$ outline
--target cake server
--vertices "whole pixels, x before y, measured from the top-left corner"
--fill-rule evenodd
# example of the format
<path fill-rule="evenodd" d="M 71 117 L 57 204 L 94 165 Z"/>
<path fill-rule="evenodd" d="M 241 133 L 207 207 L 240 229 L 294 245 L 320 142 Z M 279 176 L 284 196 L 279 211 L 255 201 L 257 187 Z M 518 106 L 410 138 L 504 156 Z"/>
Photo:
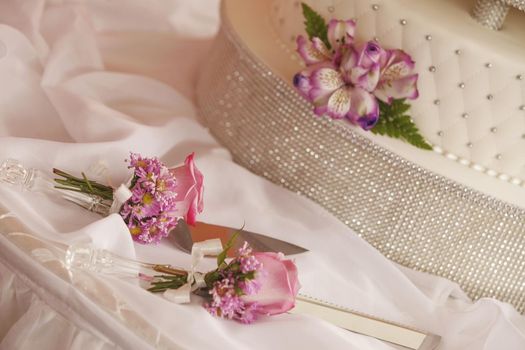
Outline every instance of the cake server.
<path fill-rule="evenodd" d="M 229 256 L 234 256 L 238 248 L 240 248 L 245 240 L 255 251 L 262 252 L 281 252 L 286 255 L 298 254 L 308 251 L 307 249 L 284 241 L 253 232 L 200 222 L 197 222 L 194 227 L 190 226 L 183 220 L 179 220 L 178 224 L 170 234 L 170 239 L 178 248 L 187 253 L 191 253 L 191 249 L 194 242 L 210 239 L 219 238 L 224 246 L 235 232 L 239 232 L 233 246 L 229 251 Z"/>

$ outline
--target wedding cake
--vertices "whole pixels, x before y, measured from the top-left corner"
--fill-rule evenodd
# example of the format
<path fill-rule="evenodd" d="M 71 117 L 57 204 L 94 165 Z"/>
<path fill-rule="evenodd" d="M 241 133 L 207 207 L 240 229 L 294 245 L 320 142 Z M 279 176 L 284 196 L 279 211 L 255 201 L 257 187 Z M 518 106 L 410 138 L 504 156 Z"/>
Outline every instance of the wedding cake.
<path fill-rule="evenodd" d="M 422 150 L 401 141 L 365 131 L 345 121 L 314 115 L 311 104 L 294 88 L 293 77 L 305 67 L 296 51 L 298 35 L 306 36 L 301 2 L 289 0 L 224 0 L 222 7 L 223 24 L 198 86 L 198 101 L 203 121 L 218 140 L 229 149 L 237 162 L 254 172 L 316 201 L 391 259 L 405 266 L 443 276 L 459 283 L 472 298 L 491 296 L 512 303 L 521 311 L 525 309 L 525 196 L 525 14 L 511 9 L 501 30 L 495 31 L 483 26 L 471 16 L 475 2 L 460 0 L 421 1 L 409 0 L 370 1 L 366 0 L 304 0 L 306 4 L 326 19 L 354 20 L 356 24 L 355 41 L 374 41 L 385 48 L 402 50 L 412 57 L 417 72 L 419 97 L 411 102 L 410 112 L 413 122 L 433 150 Z M 488 8 L 490 0 L 480 0 L 482 8 Z"/>

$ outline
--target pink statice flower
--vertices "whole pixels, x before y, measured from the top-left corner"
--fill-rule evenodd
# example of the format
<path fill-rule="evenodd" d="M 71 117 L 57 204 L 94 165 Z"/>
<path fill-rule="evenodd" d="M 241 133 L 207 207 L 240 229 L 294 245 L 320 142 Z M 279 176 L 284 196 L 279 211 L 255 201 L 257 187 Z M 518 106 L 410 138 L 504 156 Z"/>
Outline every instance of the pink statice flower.
<path fill-rule="evenodd" d="M 166 237 L 175 226 L 180 218 L 187 219 L 191 223 L 195 221 L 195 216 L 202 211 L 202 199 L 203 177 L 195 165 L 193 159 L 193 154 L 188 156 L 184 165 L 180 167 L 169 169 L 157 158 L 146 158 L 131 152 L 129 168 L 133 169 L 133 175 L 130 189 L 133 196 L 120 208 L 120 213 L 127 225 L 134 240 L 142 244 L 159 243 L 162 238 Z"/>
<path fill-rule="evenodd" d="M 256 319 L 256 303 L 247 303 L 243 300 L 243 296 L 255 294 L 259 291 L 260 287 L 256 279 L 258 272 L 262 269 L 262 265 L 254 256 L 251 248 L 246 241 L 238 252 L 238 256 L 223 268 L 217 270 L 219 277 L 214 283 L 209 293 L 212 298 L 210 302 L 205 304 L 206 309 L 213 315 L 218 317 L 237 320 L 244 323 L 249 323 Z"/>
<path fill-rule="evenodd" d="M 293 83 L 299 92 L 314 105 L 314 113 L 319 116 L 326 115 L 334 119 L 344 119 L 366 130 L 373 128 L 379 119 L 379 106 L 378 99 L 390 104 L 393 99 L 414 99 L 418 97 L 417 84 L 418 75 L 414 73 L 414 63 L 409 55 L 401 50 L 385 50 L 375 41 L 360 43 L 354 42 L 355 21 L 341 21 L 333 19 L 328 24 L 328 41 L 330 48 L 319 38 L 314 37 L 309 41 L 301 35 L 297 40 L 297 51 L 307 67 L 293 77 Z"/>

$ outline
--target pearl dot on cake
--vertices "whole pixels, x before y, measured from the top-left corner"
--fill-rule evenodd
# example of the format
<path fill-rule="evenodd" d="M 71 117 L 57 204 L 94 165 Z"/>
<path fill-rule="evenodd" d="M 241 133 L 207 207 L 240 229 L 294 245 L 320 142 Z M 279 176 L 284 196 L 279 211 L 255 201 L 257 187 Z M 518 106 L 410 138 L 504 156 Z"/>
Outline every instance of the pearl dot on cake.
<path fill-rule="evenodd" d="M 523 78 L 524 78 L 522 74 L 518 74 L 516 77 L 517 80 L 523 80 Z"/>
<path fill-rule="evenodd" d="M 432 40 L 432 36 L 430 35 L 426 35 L 425 38 L 427 41 L 431 41 Z"/>
<path fill-rule="evenodd" d="M 495 97 L 491 94 L 488 94 L 486 98 L 489 100 L 493 100 L 494 98 Z"/>
<path fill-rule="evenodd" d="M 485 64 L 485 67 L 488 68 L 492 68 L 493 64 L 492 66 L 492 63 L 489 62 Z"/>
<path fill-rule="evenodd" d="M 403 19 L 401 19 L 400 22 L 400 24 L 404 26 L 405 25 L 407 24 L 407 20 Z"/>
<path fill-rule="evenodd" d="M 461 55 L 462 51 L 460 49 L 456 49 L 455 52 L 456 55 Z"/>
<path fill-rule="evenodd" d="M 466 88 L 465 87 L 465 83 L 462 82 L 458 84 L 458 87 L 462 89 Z"/>
<path fill-rule="evenodd" d="M 500 154 L 496 154 L 495 157 L 497 160 L 501 160 L 502 159 L 502 155 Z"/>
<path fill-rule="evenodd" d="M 525 111 L 525 105 L 521 105 L 519 108 L 520 110 Z"/>
<path fill-rule="evenodd" d="M 468 113 L 463 113 L 461 117 L 464 119 L 468 119 L 469 116 Z"/>
<path fill-rule="evenodd" d="M 492 127 L 491 129 L 490 127 L 490 132 L 495 133 L 497 132 L 497 128 L 496 127 Z"/>
<path fill-rule="evenodd" d="M 474 145 L 470 142 L 469 142 L 465 145 L 469 148 L 472 148 L 473 146 Z"/>
<path fill-rule="evenodd" d="M 434 66 L 430 66 L 428 70 L 433 73 L 434 72 L 436 72 L 436 67 Z"/>
<path fill-rule="evenodd" d="M 332 6 L 329 6 L 328 9 L 329 12 L 333 13 L 335 10 L 336 9 Z"/>
<path fill-rule="evenodd" d="M 438 136 L 442 137 L 444 134 L 444 132 L 442 131 L 438 131 L 437 134 Z"/>
<path fill-rule="evenodd" d="M 435 100 L 434 101 L 435 106 L 436 105 L 440 105 L 440 101 L 441 100 L 437 99 Z"/>
<path fill-rule="evenodd" d="M 374 4 L 373 3 L 372 8 L 374 11 L 378 11 L 380 7 L 378 6 L 380 5 Z"/>

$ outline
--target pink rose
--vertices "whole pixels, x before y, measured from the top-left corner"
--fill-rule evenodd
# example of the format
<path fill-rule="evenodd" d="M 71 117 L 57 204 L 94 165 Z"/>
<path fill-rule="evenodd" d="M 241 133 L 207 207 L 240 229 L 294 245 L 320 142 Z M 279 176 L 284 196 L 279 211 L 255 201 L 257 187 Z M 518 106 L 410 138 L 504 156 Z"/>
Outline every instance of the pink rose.
<path fill-rule="evenodd" d="M 171 174 L 176 178 L 176 189 L 177 195 L 175 199 L 176 201 L 176 212 L 172 214 L 178 217 L 183 217 L 188 224 L 194 225 L 196 220 L 196 215 L 202 212 L 203 208 L 203 174 L 196 168 L 194 161 L 194 152 L 193 154 L 188 155 L 183 166 L 170 169 Z"/>
<path fill-rule="evenodd" d="M 274 315 L 286 312 L 295 306 L 295 299 L 300 287 L 296 265 L 290 260 L 285 260 L 282 253 L 263 252 L 263 253 L 254 252 L 253 255 L 262 265 L 262 269 L 257 273 L 256 283 L 260 285 L 259 291 L 255 294 L 242 296 L 242 300 L 248 305 L 254 303 L 257 305 L 254 312 L 266 315 Z"/>

